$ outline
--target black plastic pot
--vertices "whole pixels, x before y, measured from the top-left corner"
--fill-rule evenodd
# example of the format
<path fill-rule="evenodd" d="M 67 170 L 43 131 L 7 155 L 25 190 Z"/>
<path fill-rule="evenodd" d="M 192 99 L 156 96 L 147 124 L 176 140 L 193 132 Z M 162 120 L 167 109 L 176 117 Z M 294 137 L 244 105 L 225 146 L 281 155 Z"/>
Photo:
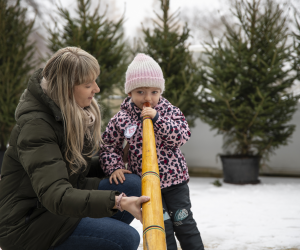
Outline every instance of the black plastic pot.
<path fill-rule="evenodd" d="M 258 178 L 259 173 L 259 169 L 260 157 L 251 156 L 225 155 L 221 155 L 220 157 L 222 162 L 223 168 L 223 179 L 225 183 L 238 184 L 256 184 L 261 182 Z"/>

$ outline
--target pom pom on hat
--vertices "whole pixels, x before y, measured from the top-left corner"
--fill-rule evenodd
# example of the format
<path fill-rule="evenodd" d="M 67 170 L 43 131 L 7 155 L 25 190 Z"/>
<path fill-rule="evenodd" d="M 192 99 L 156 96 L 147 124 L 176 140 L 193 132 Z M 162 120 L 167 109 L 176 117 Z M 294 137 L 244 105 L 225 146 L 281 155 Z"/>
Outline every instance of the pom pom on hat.
<path fill-rule="evenodd" d="M 134 59 L 128 67 L 126 72 L 125 93 L 128 94 L 133 90 L 137 88 L 144 87 L 153 87 L 160 88 L 162 94 L 165 88 L 165 82 L 162 71 L 158 63 L 151 57 L 143 53 L 139 53 Z"/>

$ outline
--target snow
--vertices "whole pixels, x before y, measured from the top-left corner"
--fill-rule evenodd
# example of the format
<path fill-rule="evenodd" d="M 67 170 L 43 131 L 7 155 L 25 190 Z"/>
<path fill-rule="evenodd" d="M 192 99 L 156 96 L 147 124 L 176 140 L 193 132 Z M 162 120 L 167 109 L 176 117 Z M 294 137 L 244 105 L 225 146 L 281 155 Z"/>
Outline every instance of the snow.
<path fill-rule="evenodd" d="M 260 177 L 261 184 L 253 185 L 235 185 L 223 183 L 221 187 L 217 187 L 211 184 L 217 179 L 211 178 L 192 177 L 189 183 L 190 191 L 190 196 L 192 204 L 192 210 L 203 240 L 206 250 L 300 250 L 300 178 L 264 177 Z M 139 231 L 141 238 L 141 243 L 138 250 L 142 250 L 142 225 L 139 221 L 134 220 L 131 225 Z"/>
<path fill-rule="evenodd" d="M 260 177 L 261 184 L 253 185 L 235 185 L 223 183 L 221 187 L 217 187 L 211 184 L 217 179 L 213 178 L 204 178 L 192 177 L 189 183 L 190 191 L 190 196 L 192 203 L 192 211 L 200 232 L 206 250 L 268 250 L 266 249 L 279 250 L 287 249 L 294 250 L 300 250 L 300 178 L 264 177 Z M 142 224 L 135 219 L 131 225 L 137 229 L 142 237 Z M 139 250 L 143 249 L 141 240 Z"/>

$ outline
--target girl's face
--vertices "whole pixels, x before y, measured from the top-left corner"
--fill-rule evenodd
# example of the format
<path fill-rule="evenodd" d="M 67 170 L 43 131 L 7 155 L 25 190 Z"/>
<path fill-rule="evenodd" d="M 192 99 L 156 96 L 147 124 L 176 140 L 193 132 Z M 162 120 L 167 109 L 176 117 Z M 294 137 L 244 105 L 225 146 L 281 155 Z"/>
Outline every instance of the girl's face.
<path fill-rule="evenodd" d="M 95 94 L 100 92 L 100 89 L 97 84 L 95 80 L 93 82 L 82 84 L 74 86 L 74 97 L 77 104 L 82 108 L 84 108 L 90 106 L 93 98 Z"/>
<path fill-rule="evenodd" d="M 141 87 L 143 88 L 138 88 L 133 90 L 127 95 L 131 97 L 131 100 L 135 105 L 141 109 L 143 109 L 143 106 L 145 102 L 149 102 L 152 108 L 156 106 L 159 101 L 159 99 L 161 95 L 161 91 L 159 88 L 149 87 Z"/>

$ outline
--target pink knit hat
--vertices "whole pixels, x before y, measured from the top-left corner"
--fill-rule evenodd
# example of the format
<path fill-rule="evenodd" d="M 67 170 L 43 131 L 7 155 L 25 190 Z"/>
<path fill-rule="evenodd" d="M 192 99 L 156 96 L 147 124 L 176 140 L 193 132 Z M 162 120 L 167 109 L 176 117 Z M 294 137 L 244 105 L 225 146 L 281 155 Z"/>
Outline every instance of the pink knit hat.
<path fill-rule="evenodd" d="M 145 54 L 139 53 L 128 67 L 126 74 L 125 93 L 128 94 L 133 90 L 137 88 L 144 87 L 153 87 L 160 88 L 162 94 L 165 88 L 165 82 L 162 71 L 158 63 L 151 57 Z"/>

